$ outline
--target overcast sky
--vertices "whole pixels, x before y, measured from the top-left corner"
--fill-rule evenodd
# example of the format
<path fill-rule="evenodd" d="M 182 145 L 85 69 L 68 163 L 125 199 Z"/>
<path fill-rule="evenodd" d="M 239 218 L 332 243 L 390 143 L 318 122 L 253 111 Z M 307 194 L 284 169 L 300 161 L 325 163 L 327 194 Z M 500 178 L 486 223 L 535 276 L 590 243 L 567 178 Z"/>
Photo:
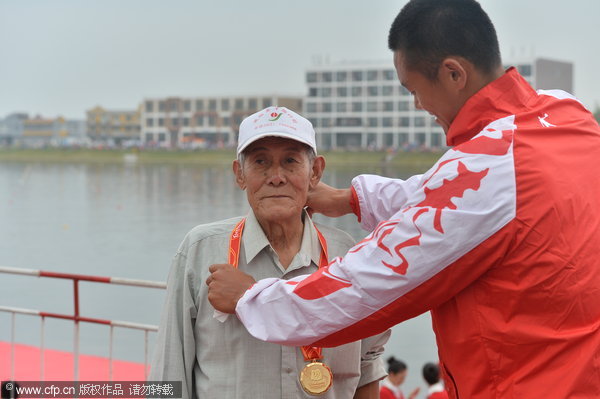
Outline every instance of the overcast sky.
<path fill-rule="evenodd" d="M 109 109 L 134 109 L 145 97 L 253 94 L 305 94 L 304 73 L 318 59 L 331 62 L 374 60 L 392 61 L 391 53 L 387 48 L 388 28 L 406 0 L 313 0 L 291 1 L 239 0 L 96 0 L 0 0 L 0 118 L 18 110 L 50 117 L 85 118 L 85 111 L 98 104 Z M 593 109 L 600 103 L 600 0 L 481 0 L 482 5 L 496 26 L 504 62 L 534 56 L 574 62 L 574 92 L 588 108 Z"/>

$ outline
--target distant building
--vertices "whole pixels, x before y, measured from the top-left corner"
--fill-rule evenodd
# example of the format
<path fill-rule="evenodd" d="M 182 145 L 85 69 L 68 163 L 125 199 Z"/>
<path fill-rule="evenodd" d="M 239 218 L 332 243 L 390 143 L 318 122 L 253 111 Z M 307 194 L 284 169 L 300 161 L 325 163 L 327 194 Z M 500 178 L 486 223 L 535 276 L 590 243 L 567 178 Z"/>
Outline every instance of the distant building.
<path fill-rule="evenodd" d="M 34 117 L 22 120 L 22 134 L 18 137 L 18 141 L 26 145 L 68 145 L 72 143 L 74 139 L 82 139 L 85 135 L 85 122 L 82 120 L 68 120 L 61 116 L 54 118 L 45 118 L 38 115 Z"/>
<path fill-rule="evenodd" d="M 283 106 L 298 112 L 302 110 L 302 101 L 301 97 L 271 95 L 260 96 L 233 96 L 181 98 L 177 97 L 145 99 L 142 106 L 141 129 L 141 139 L 144 144 L 173 148 L 177 147 L 184 148 L 215 147 L 234 146 L 237 142 L 238 129 L 241 122 L 244 118 L 261 109 L 272 105 Z"/>
<path fill-rule="evenodd" d="M 28 114 L 24 113 L 12 113 L 5 118 L 0 120 L 0 144 L 5 145 L 11 145 L 22 136 L 23 132 L 23 122 L 28 119 Z"/>
<path fill-rule="evenodd" d="M 319 147 L 325 149 L 352 148 L 371 149 L 400 148 L 429 148 L 444 147 L 446 143 L 445 135 L 442 128 L 435 123 L 435 119 L 425 111 L 415 109 L 414 100 L 409 92 L 400 85 L 395 70 L 390 62 L 380 63 L 361 63 L 318 66 L 306 70 L 307 95 L 304 100 L 304 114 L 313 124 L 318 133 L 317 138 Z M 534 88 L 561 89 L 573 93 L 573 63 L 537 58 L 513 64 Z"/>
<path fill-rule="evenodd" d="M 141 126 L 140 123 L 141 108 L 129 110 L 107 110 L 100 106 L 96 106 L 86 112 L 87 136 L 94 141 L 109 142 L 115 145 L 119 146 L 126 141 L 138 141 L 140 137 Z"/>
<path fill-rule="evenodd" d="M 22 134 L 23 138 L 34 139 L 51 139 L 55 137 L 61 137 L 65 138 L 69 135 L 66 126 L 66 121 L 63 117 L 53 118 L 44 118 L 38 115 L 33 118 L 23 121 L 23 130 Z"/>
<path fill-rule="evenodd" d="M 536 89 L 560 89 L 568 92 L 574 95 L 573 88 L 573 63 L 562 61 L 551 60 L 543 58 L 532 58 L 523 60 L 513 61 L 505 66 L 506 69 L 510 66 L 515 66 L 521 75 Z"/>
<path fill-rule="evenodd" d="M 313 67 L 306 72 L 307 95 L 304 101 L 304 114 L 315 126 L 319 148 L 327 149 L 350 148 L 368 148 L 377 149 L 407 147 L 439 147 L 445 145 L 444 132 L 427 112 L 415 109 L 413 99 L 409 92 L 400 85 L 395 70 L 390 62 L 382 64 L 372 64 L 368 63 Z"/>

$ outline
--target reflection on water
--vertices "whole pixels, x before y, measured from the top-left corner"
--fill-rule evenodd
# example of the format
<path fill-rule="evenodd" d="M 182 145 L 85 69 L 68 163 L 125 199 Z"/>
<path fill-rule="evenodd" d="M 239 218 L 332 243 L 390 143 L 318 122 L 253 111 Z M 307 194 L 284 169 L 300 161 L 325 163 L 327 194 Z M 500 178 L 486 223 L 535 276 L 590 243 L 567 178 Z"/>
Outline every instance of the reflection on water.
<path fill-rule="evenodd" d="M 186 165 L 49 164 L 0 163 L 0 265 L 14 267 L 153 280 L 166 280 L 170 260 L 182 238 L 194 225 L 244 214 L 248 209 L 244 194 L 235 185 L 230 168 Z M 163 290 L 126 287 L 82 282 L 80 286 L 80 313 L 85 316 L 157 324 L 164 294 Z M 0 305 L 37 309 L 52 312 L 73 313 L 72 284 L 66 280 L 46 279 L 0 274 Z M 393 341 L 388 347 L 389 353 L 405 359 L 412 368 L 415 384 L 419 383 L 419 369 L 425 361 L 436 360 L 429 318 L 425 315 L 395 329 Z M 117 330 L 114 350 L 117 357 L 139 361 L 143 357 L 142 332 Z M 108 332 L 106 327 L 81 323 L 82 353 L 105 355 L 108 349 Z M 337 187 L 346 187 L 357 173 L 378 173 L 393 177 L 407 177 L 408 171 L 372 169 L 368 170 L 336 169 L 328 168 L 322 180 Z M 72 328 L 69 321 L 47 320 L 45 344 L 49 347 L 68 350 L 72 348 Z M 17 341 L 29 344 L 39 345 L 39 319 L 27 316 L 17 316 Z M 358 240 L 365 235 L 351 215 L 335 220 L 317 216 L 318 221 L 343 228 Z M 0 326 L 9 326 L 9 314 L 0 312 Z M 10 340 L 10 329 L 1 328 L 0 340 Z"/>

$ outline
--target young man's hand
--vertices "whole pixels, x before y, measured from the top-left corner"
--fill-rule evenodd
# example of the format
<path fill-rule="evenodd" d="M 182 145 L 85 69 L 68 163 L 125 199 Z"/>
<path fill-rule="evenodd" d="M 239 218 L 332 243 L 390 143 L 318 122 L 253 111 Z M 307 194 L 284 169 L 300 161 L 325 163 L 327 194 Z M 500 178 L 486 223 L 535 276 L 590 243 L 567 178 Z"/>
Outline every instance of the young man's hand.
<path fill-rule="evenodd" d="M 320 213 L 330 217 L 337 217 L 352 213 L 352 209 L 350 205 L 351 193 L 351 189 L 337 189 L 321 182 L 319 182 L 315 188 L 309 191 L 307 200 L 307 204 L 309 214 Z"/>

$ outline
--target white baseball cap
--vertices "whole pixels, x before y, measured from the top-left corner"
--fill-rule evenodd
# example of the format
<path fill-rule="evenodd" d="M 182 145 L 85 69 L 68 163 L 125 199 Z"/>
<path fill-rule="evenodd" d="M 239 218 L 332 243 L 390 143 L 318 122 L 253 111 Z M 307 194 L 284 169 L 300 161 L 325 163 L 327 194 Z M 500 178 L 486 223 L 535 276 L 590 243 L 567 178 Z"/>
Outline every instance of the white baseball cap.
<path fill-rule="evenodd" d="M 309 146 L 317 153 L 315 137 L 315 132 L 311 122 L 298 114 L 284 107 L 276 107 L 272 106 L 262 110 L 245 118 L 240 125 L 237 152 L 237 156 L 247 147 L 255 141 L 265 137 L 279 137 L 291 139 L 305 144 Z"/>

